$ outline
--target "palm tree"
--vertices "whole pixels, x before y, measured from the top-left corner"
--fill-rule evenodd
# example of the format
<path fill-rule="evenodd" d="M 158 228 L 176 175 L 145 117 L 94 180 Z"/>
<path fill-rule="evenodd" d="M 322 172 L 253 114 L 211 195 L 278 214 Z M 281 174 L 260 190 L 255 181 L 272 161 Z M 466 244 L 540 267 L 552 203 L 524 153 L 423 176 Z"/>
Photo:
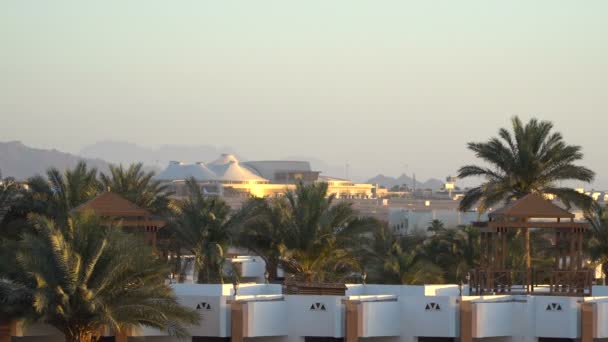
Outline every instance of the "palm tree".
<path fill-rule="evenodd" d="M 591 198 L 570 188 L 560 186 L 561 181 L 573 181 L 591 182 L 594 178 L 594 172 L 584 167 L 573 163 L 583 158 L 580 146 L 566 144 L 561 134 L 557 132 L 552 132 L 553 123 L 531 119 L 525 126 L 517 116 L 512 118 L 513 133 L 503 128 L 499 130 L 499 138 L 492 138 L 488 142 L 476 143 L 470 142 L 467 147 L 474 152 L 477 157 L 488 163 L 491 167 L 468 165 L 460 168 L 458 177 L 463 178 L 474 176 L 483 176 L 486 181 L 481 185 L 468 190 L 460 203 L 460 210 L 468 210 L 478 203 L 481 212 L 502 201 L 520 198 L 530 193 L 552 194 L 568 206 L 573 204 L 585 209 L 591 206 Z"/>
<path fill-rule="evenodd" d="M 427 231 L 432 233 L 435 234 L 436 234 L 444 230 L 445 230 L 445 228 L 444 224 L 441 220 L 435 219 L 433 219 L 429 224 L 428 228 L 427 226 Z"/>
<path fill-rule="evenodd" d="M 174 335 L 183 336 L 187 334 L 183 324 L 197 324 L 199 317 L 195 311 L 180 306 L 171 288 L 163 283 L 168 272 L 164 263 L 156 258 L 150 248 L 115 227 L 102 225 L 99 218 L 89 213 L 69 217 L 66 226 L 39 215 L 29 217 L 36 230 L 36 234 L 26 234 L 18 244 L 15 258 L 9 262 L 15 263 L 15 272 L 0 274 L 0 302 L 12 304 L 8 307 L 15 313 L 15 304 L 22 309 L 21 315 L 55 327 L 63 333 L 67 342 L 85 342 L 96 341 L 106 326 L 118 332 L 133 326 L 146 326 L 165 330 Z"/>
<path fill-rule="evenodd" d="M 231 226 L 232 222 L 229 218 L 230 207 L 221 199 L 216 197 L 206 198 L 194 178 L 186 180 L 186 187 L 188 194 L 187 198 L 180 200 L 176 200 L 172 208 L 174 213 L 172 222 L 170 224 L 177 238 L 185 248 L 189 250 L 194 256 L 198 283 L 223 283 L 224 272 L 223 267 L 225 260 L 224 252 L 230 243 L 232 236 Z"/>
<path fill-rule="evenodd" d="M 608 275 L 608 211 L 600 205 L 596 203 L 590 211 L 586 215 L 587 220 L 591 223 L 591 228 L 590 233 L 591 237 L 588 241 L 588 250 L 590 255 L 593 260 L 601 264 L 601 269 L 605 280 Z"/>
<path fill-rule="evenodd" d="M 374 220 L 358 218 L 350 203 L 344 202 L 334 203 L 335 195 L 327 195 L 328 183 L 318 183 L 310 185 L 304 185 L 300 183 L 294 191 L 289 191 L 286 195 L 288 219 L 284 228 L 281 262 L 285 271 L 300 277 L 307 281 L 314 281 L 343 280 L 354 272 L 361 271 L 354 249 L 360 245 L 365 237 L 370 235 L 377 222 Z"/>
<path fill-rule="evenodd" d="M 284 249 L 285 232 L 290 218 L 288 203 L 283 197 L 270 199 L 253 198 L 243 207 L 250 208 L 250 214 L 246 223 L 241 226 L 240 230 L 237 234 L 237 244 L 241 247 L 247 249 L 256 255 L 260 256 L 265 262 L 269 281 L 275 281 L 277 278 L 277 271 L 281 261 L 281 256 Z"/>
<path fill-rule="evenodd" d="M 108 191 L 117 193 L 140 207 L 145 208 L 155 213 L 160 213 L 165 211 L 169 202 L 169 194 L 167 190 L 167 186 L 162 184 L 160 181 L 154 179 L 155 173 L 151 171 L 145 173 L 142 163 L 132 164 L 127 168 L 121 166 L 110 165 L 109 174 L 101 173 L 100 178 L 103 187 Z"/>
<path fill-rule="evenodd" d="M 41 213 L 53 218 L 64 221 L 67 220 L 68 214 L 70 210 L 87 201 L 93 198 L 99 193 L 101 186 L 97 178 L 97 169 L 93 168 L 89 169 L 85 162 L 81 161 L 72 169 L 66 169 L 63 173 L 55 168 L 50 168 L 46 174 L 46 179 L 41 176 L 36 176 L 29 179 L 27 183 L 29 187 L 28 198 L 23 204 L 28 208 L 24 211 Z"/>
<path fill-rule="evenodd" d="M 422 253 L 421 248 L 426 238 L 424 234 L 418 233 L 413 233 L 404 237 L 395 236 L 386 224 L 380 224 L 374 231 L 372 237 L 359 253 L 361 257 L 368 280 L 374 283 L 399 284 L 418 284 L 439 283 L 443 282 L 442 271 L 438 266 L 434 264 Z"/>
<path fill-rule="evenodd" d="M 446 281 L 452 283 L 456 283 L 464 280 L 467 273 L 478 264 L 480 248 L 479 243 L 479 230 L 469 226 L 465 227 L 452 229 L 444 229 L 433 236 L 425 240 L 422 246 L 422 253 L 432 262 L 443 270 L 443 275 Z"/>
<path fill-rule="evenodd" d="M 6 214 L 8 213 L 10 209 L 15 203 L 20 195 L 21 190 L 17 182 L 12 178 L 2 178 L 2 174 L 0 172 L 0 223 L 2 223 Z"/>

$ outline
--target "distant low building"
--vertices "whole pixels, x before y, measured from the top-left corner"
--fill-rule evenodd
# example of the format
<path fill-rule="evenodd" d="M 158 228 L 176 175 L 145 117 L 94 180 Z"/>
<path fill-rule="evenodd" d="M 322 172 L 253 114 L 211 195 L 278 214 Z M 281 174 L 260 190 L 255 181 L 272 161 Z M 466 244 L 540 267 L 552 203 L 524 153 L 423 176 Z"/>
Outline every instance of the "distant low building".
<path fill-rule="evenodd" d="M 170 163 L 167 168 L 158 175 L 158 179 L 171 185 L 171 189 L 178 196 L 185 195 L 185 182 L 188 178 L 195 177 L 205 194 L 222 196 L 231 206 L 237 206 L 250 196 L 261 197 L 279 197 L 284 195 L 287 191 L 295 189 L 297 183 L 309 184 L 324 182 L 328 184 L 328 193 L 340 198 L 373 198 L 377 196 L 377 187 L 372 184 L 359 184 L 346 179 L 342 179 L 320 175 L 320 171 L 312 170 L 308 161 L 254 161 L 240 162 L 233 154 L 223 154 L 217 159 L 208 163 L 199 162 L 191 164 L 175 161 Z"/>

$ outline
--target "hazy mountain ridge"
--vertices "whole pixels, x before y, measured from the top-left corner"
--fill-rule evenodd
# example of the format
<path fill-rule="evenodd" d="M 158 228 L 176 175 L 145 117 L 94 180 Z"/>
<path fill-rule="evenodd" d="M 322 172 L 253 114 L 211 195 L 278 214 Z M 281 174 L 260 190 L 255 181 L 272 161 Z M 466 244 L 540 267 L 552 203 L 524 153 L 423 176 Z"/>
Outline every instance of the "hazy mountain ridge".
<path fill-rule="evenodd" d="M 164 145 L 157 148 L 145 147 L 131 143 L 106 141 L 87 146 L 81 150 L 81 155 L 77 155 L 59 151 L 55 149 L 42 149 L 29 147 L 18 141 L 0 142 L 0 171 L 4 177 L 13 177 L 19 180 L 23 180 L 38 174 L 44 174 L 48 168 L 53 167 L 63 170 L 74 166 L 80 161 L 85 160 L 91 167 L 95 167 L 101 172 L 107 172 L 109 164 L 120 164 L 127 165 L 138 162 L 144 163 L 146 170 L 158 173 L 164 169 L 170 160 L 178 160 L 187 162 L 204 161 L 208 162 L 214 160 L 222 153 L 231 153 L 235 149 L 217 147 L 209 145 L 186 146 L 178 145 Z M 332 165 L 324 161 L 313 157 L 292 156 L 278 159 L 283 160 L 305 160 L 310 162 L 313 170 L 322 171 L 322 174 L 345 179 L 346 173 L 346 166 Z M 411 187 L 413 180 L 404 174 L 396 178 L 379 174 L 366 182 L 376 184 L 390 188 L 395 185 L 409 184 Z M 443 182 L 437 179 L 432 178 L 424 182 L 416 181 L 416 187 L 422 189 L 429 188 L 434 190 L 442 188 Z M 349 178 L 360 180 L 366 179 L 363 175 L 357 175 L 355 170 L 350 170 Z M 240 155 L 238 159 L 247 160 Z"/>
<path fill-rule="evenodd" d="M 89 166 L 97 168 L 100 172 L 107 172 L 109 163 L 100 159 L 86 158 L 52 149 L 41 149 L 29 147 L 18 141 L 12 141 L 10 142 L 0 142 L 0 171 L 3 177 L 12 177 L 18 180 L 23 180 L 36 175 L 41 175 L 45 173 L 47 169 L 53 167 L 62 170 L 73 167 L 80 161 L 86 161 Z"/>
<path fill-rule="evenodd" d="M 393 186 L 406 184 L 410 187 L 414 186 L 413 185 L 413 178 L 410 177 L 404 174 L 396 178 L 380 174 L 370 179 L 366 182 L 379 185 L 390 189 Z M 438 190 L 444 187 L 444 182 L 438 179 L 431 178 L 423 182 L 416 181 L 416 189 L 429 189 Z"/>
<path fill-rule="evenodd" d="M 221 153 L 235 153 L 234 149 L 230 147 L 218 147 L 210 145 L 162 145 L 158 147 L 147 147 L 132 143 L 119 141 L 104 141 L 87 146 L 80 150 L 79 155 L 90 158 L 99 158 L 117 164 L 128 164 L 136 162 L 141 162 L 149 166 L 153 166 L 161 168 L 165 168 L 170 161 L 199 162 L 197 161 L 209 162 L 216 159 Z"/>

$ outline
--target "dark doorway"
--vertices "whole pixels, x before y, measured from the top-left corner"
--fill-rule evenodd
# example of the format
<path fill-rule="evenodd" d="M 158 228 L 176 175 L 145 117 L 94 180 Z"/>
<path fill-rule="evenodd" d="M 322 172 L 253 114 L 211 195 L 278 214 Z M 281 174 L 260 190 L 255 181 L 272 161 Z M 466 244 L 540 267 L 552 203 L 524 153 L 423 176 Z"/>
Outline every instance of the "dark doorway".
<path fill-rule="evenodd" d="M 418 337 L 418 342 L 454 342 L 455 340 L 455 338 L 445 337 Z"/>
<path fill-rule="evenodd" d="M 192 342 L 230 342 L 231 338 L 229 337 L 213 337 L 197 336 L 193 336 L 192 338 Z"/>
<path fill-rule="evenodd" d="M 324 337 L 307 337 L 309 336 L 305 337 L 305 342 L 344 342 L 344 338 Z"/>

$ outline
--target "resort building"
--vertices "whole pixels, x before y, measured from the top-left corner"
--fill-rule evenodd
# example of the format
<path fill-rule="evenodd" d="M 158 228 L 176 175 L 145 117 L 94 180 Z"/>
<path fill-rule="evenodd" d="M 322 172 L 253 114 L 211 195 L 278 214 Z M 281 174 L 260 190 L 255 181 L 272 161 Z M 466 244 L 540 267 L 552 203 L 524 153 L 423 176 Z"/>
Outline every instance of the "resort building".
<path fill-rule="evenodd" d="M 254 161 L 240 162 L 233 154 L 223 154 L 217 159 L 208 163 L 199 162 L 192 164 L 174 161 L 170 163 L 168 167 L 157 176 L 158 179 L 171 185 L 171 190 L 178 196 L 185 195 L 184 184 L 187 178 L 194 177 L 206 194 L 223 196 L 229 204 L 239 204 L 250 196 L 263 197 L 278 197 L 295 188 L 298 183 L 310 184 L 318 182 L 324 182 L 328 184 L 330 194 L 334 194 L 339 198 L 372 198 L 376 196 L 375 190 L 376 186 L 369 184 L 358 184 L 349 180 L 323 176 L 317 171 L 312 170 L 309 163 L 305 161 Z"/>

